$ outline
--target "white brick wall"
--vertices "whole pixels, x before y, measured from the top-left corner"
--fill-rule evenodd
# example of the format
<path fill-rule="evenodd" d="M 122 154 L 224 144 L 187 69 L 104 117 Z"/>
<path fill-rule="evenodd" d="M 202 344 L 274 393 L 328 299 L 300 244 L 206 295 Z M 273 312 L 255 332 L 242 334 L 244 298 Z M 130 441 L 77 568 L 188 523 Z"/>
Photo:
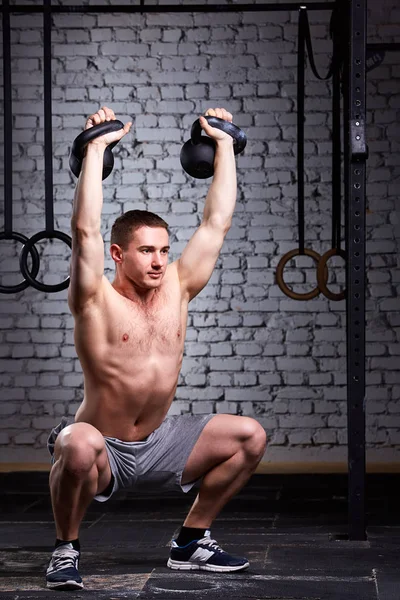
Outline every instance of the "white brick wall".
<path fill-rule="evenodd" d="M 221 412 L 256 416 L 271 437 L 266 461 L 346 461 L 345 302 L 333 303 L 321 296 L 309 302 L 296 302 L 284 296 L 275 283 L 275 269 L 281 255 L 297 245 L 296 206 L 296 61 L 297 13 L 281 13 L 151 14 L 53 14 L 53 154 L 56 228 L 68 232 L 75 181 L 68 168 L 69 148 L 88 115 L 107 102 L 121 120 L 134 120 L 134 134 L 115 148 L 115 170 L 104 184 L 103 235 L 108 242 L 112 223 L 121 212 L 135 207 L 159 212 L 172 226 L 172 259 L 180 253 L 200 219 L 209 182 L 191 180 L 182 171 L 178 156 L 194 119 L 209 106 L 226 106 L 250 137 L 245 153 L 237 158 L 239 189 L 237 210 L 215 272 L 208 286 L 191 305 L 185 358 L 171 414 Z M 387 53 L 383 64 L 368 74 L 368 136 L 369 140 L 367 237 L 368 265 L 367 316 L 367 436 L 369 460 L 397 461 L 400 438 L 400 371 L 399 167 L 400 53 Z M 45 442 L 48 431 L 64 415 L 73 415 L 82 397 L 82 375 L 73 344 L 73 321 L 66 302 L 66 291 L 48 295 L 30 288 L 17 295 L 0 295 L 0 462 L 47 462 Z M 44 228 L 43 78 L 42 15 L 12 14 L 12 33 L 14 229 L 29 236 Z M 331 83 L 316 81 L 308 69 L 306 108 L 306 242 L 320 253 L 330 248 L 331 118 L 329 114 Z M 394 0 L 377 3 L 370 3 L 368 41 L 399 41 L 400 12 Z M 45 282 L 52 283 L 67 275 L 69 250 L 58 241 L 40 248 Z M 309 12 L 317 64 L 322 72 L 328 67 L 331 49 L 328 33 L 329 12 Z M 286 270 L 286 280 L 298 290 L 314 288 L 315 269 L 309 258 L 298 258 L 298 268 Z M 19 281 L 17 247 L 1 242 L 1 283 L 12 284 Z M 344 283 L 343 260 L 331 259 L 332 290 Z M 113 265 L 107 255 L 107 274 L 112 277 Z"/>

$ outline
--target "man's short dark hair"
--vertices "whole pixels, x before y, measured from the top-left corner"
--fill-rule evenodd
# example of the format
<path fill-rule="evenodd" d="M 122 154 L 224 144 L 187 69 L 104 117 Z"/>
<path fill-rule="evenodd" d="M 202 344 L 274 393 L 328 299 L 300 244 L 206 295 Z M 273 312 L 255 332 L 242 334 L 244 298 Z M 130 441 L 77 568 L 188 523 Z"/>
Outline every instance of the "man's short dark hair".
<path fill-rule="evenodd" d="M 169 234 L 168 224 L 160 217 L 154 213 L 142 210 L 131 210 L 124 213 L 116 219 L 112 227 L 111 234 L 111 244 L 116 244 L 125 250 L 127 249 L 135 231 L 142 226 L 153 227 L 163 227 Z"/>

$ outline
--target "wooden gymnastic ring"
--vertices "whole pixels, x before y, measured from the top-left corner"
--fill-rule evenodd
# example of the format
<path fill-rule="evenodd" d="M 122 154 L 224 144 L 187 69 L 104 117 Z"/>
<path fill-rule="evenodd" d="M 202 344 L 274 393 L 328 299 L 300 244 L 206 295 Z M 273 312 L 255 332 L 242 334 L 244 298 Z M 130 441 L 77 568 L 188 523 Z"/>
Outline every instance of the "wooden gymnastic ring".
<path fill-rule="evenodd" d="M 277 284 L 283 293 L 292 299 L 306 301 L 314 298 L 318 296 L 320 292 L 320 288 L 318 286 L 309 292 L 303 294 L 295 292 L 288 287 L 284 281 L 283 276 L 284 267 L 289 260 L 295 256 L 300 255 L 305 255 L 313 258 L 318 266 L 321 256 L 313 250 L 305 248 L 300 254 L 300 248 L 295 248 L 284 255 L 279 261 L 276 272 L 276 280 Z M 328 277 L 328 270 L 325 266 L 325 278 L 327 283 Z"/>
<path fill-rule="evenodd" d="M 323 254 L 320 259 L 318 263 L 317 272 L 317 278 L 318 286 L 321 292 L 329 299 L 335 301 L 339 301 L 345 299 L 346 295 L 346 289 L 338 293 L 335 293 L 329 290 L 327 286 L 327 278 L 323 276 L 327 269 L 327 262 L 331 257 L 336 255 L 341 256 L 345 261 L 346 257 L 346 253 L 340 249 L 332 248 Z"/>

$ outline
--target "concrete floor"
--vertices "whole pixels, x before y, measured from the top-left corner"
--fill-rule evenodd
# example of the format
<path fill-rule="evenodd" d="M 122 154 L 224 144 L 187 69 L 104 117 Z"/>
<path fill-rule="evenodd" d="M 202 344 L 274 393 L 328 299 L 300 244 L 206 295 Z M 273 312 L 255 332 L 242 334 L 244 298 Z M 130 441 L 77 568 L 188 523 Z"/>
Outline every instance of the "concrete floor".
<path fill-rule="evenodd" d="M 71 599 L 104 600 L 124 599 L 155 600 L 189 599 L 320 600 L 400 600 L 400 515 L 398 499 L 395 492 L 398 475 L 368 475 L 367 480 L 367 541 L 347 541 L 347 479 L 345 475 L 255 475 L 243 490 L 225 508 L 212 527 L 212 535 L 227 551 L 250 558 L 250 568 L 242 573 L 218 574 L 199 572 L 175 572 L 166 568 L 170 542 L 177 532 L 194 498 L 194 493 L 178 495 L 139 494 L 133 490 L 119 493 L 108 503 L 93 502 L 87 514 L 80 536 L 82 550 L 80 570 L 86 588 L 78 592 L 55 592 L 47 590 L 44 575 L 53 547 L 55 535 L 48 488 L 48 473 L 40 472 L 0 473 L 0 600 L 13 600 L 67 597 Z"/>

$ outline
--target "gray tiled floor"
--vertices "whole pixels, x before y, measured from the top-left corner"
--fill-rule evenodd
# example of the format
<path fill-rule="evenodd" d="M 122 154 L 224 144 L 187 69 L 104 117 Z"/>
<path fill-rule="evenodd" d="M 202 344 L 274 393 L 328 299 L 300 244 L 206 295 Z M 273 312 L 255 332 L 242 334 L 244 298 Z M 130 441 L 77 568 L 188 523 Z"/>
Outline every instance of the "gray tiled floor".
<path fill-rule="evenodd" d="M 81 592 L 52 592 L 45 589 L 44 572 L 55 540 L 46 473 L 0 473 L 2 495 L 0 502 L 0 600 L 13 600 L 67 597 L 73 599 L 102 600 L 127 599 L 150 600 L 195 599 L 318 600 L 400 600 L 400 572 L 398 568 L 400 545 L 400 515 L 396 493 L 397 475 L 370 475 L 367 479 L 367 541 L 347 541 L 347 477 L 339 475 L 254 476 L 241 493 L 228 504 L 214 524 L 212 534 L 224 548 L 250 558 L 251 566 L 246 572 L 227 574 L 173 572 L 166 568 L 169 544 L 194 499 L 194 495 L 138 495 L 132 490 L 119 494 L 107 504 L 92 503 L 81 529 L 82 555 L 80 569 L 86 587 Z"/>

